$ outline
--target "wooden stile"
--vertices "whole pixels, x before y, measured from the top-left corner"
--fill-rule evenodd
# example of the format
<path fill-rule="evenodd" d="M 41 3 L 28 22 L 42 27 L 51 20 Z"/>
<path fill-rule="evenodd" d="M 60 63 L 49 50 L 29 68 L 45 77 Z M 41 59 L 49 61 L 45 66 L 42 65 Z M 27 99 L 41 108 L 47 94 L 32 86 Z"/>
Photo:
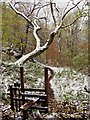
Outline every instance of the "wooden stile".
<path fill-rule="evenodd" d="M 23 67 L 20 67 L 20 78 L 21 84 L 17 83 L 14 83 L 14 86 L 10 86 L 10 94 L 11 108 L 12 110 L 16 109 L 16 111 L 24 110 L 23 111 L 23 120 L 25 120 L 27 115 L 27 111 L 30 110 L 32 111 L 34 109 L 39 110 L 44 112 L 48 112 L 48 69 L 46 66 L 44 69 L 45 83 L 45 87 L 44 89 L 40 88 L 24 88 L 24 84 L 23 71 L 24 73 Z M 31 99 L 34 98 L 33 100 Z M 33 95 L 32 93 L 33 91 Z M 39 105 L 41 106 L 38 106 Z"/>

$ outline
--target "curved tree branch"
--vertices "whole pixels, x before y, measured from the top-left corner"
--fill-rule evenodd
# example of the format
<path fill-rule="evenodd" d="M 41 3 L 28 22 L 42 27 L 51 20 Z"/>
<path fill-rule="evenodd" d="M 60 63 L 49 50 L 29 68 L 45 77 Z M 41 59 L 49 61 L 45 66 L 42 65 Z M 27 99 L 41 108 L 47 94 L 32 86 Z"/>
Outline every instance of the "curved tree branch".
<path fill-rule="evenodd" d="M 24 14 L 23 13 L 18 11 L 11 3 L 9 3 L 10 7 L 15 11 L 15 13 L 21 16 L 25 19 L 26 19 L 27 23 L 28 22 L 33 26 L 34 26 L 33 22 Z"/>
<path fill-rule="evenodd" d="M 32 61 L 35 63 L 39 64 L 40 66 L 40 67 L 44 68 L 48 68 L 48 69 L 50 72 L 50 76 L 48 78 L 48 82 L 50 82 L 50 81 L 54 76 L 55 75 L 54 68 L 50 66 L 46 65 L 44 65 L 44 64 L 37 61 L 38 60 L 33 59 Z"/>
<path fill-rule="evenodd" d="M 34 21 L 34 28 L 33 33 L 34 37 L 36 40 L 36 48 L 39 48 L 40 46 L 40 39 L 37 34 L 37 31 L 41 29 L 40 28 L 36 22 L 36 18 Z"/>

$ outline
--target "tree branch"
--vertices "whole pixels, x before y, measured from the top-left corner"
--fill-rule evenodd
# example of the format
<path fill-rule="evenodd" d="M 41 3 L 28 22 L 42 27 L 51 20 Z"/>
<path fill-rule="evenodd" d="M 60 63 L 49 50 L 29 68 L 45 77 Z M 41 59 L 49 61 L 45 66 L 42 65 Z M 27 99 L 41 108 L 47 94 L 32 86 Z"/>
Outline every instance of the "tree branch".
<path fill-rule="evenodd" d="M 33 26 L 34 26 L 33 22 L 24 14 L 23 13 L 18 11 L 11 3 L 9 3 L 10 7 L 15 11 L 15 13 L 21 16 L 26 19 L 27 23 L 28 22 Z"/>
<path fill-rule="evenodd" d="M 53 8 L 53 4 L 50 0 L 50 5 L 52 17 L 55 25 L 56 27 L 56 20 L 54 14 Z"/>
<path fill-rule="evenodd" d="M 30 25 L 32 25 L 34 29 L 33 32 L 34 37 L 36 41 L 36 46 L 35 50 L 34 50 L 31 52 L 23 56 L 13 64 L 17 65 L 15 64 L 17 64 L 21 66 L 23 64 L 28 60 L 33 58 L 39 55 L 45 51 L 45 50 L 49 48 L 49 47 L 52 43 L 55 37 L 58 32 L 62 27 L 63 20 L 67 14 L 81 2 L 80 0 L 76 5 L 68 10 L 63 16 L 59 25 L 56 25 L 55 28 L 50 34 L 49 38 L 43 46 L 40 46 L 40 37 L 39 39 L 37 31 L 41 29 L 40 28 L 37 23 L 36 19 L 35 18 L 34 22 L 28 18 L 25 14 L 22 13 L 17 10 L 16 9 L 13 5 L 9 3 L 9 4 L 11 7 L 16 13 L 17 14 L 23 17 L 26 21 L 30 23 Z M 53 13 L 52 14 L 53 16 Z M 56 24 L 56 21 L 55 22 Z"/>
<path fill-rule="evenodd" d="M 36 18 L 34 21 L 34 28 L 33 33 L 34 37 L 36 40 L 36 48 L 37 50 L 40 46 L 40 39 L 37 34 L 37 31 L 41 29 L 40 28 L 36 22 Z"/>
<path fill-rule="evenodd" d="M 83 17 L 84 16 L 80 16 L 77 18 L 71 23 L 67 25 L 61 27 L 62 29 L 70 26 L 74 24 L 79 18 Z"/>
<path fill-rule="evenodd" d="M 47 68 L 48 68 L 50 72 L 50 76 L 49 76 L 48 80 L 50 83 L 50 80 L 54 77 L 55 73 L 53 67 L 49 66 L 39 62 L 40 61 L 38 61 L 34 59 L 33 58 L 33 62 L 34 62 L 40 65 L 40 67 Z"/>
<path fill-rule="evenodd" d="M 83 0 L 80 0 L 79 2 L 72 7 L 63 15 L 62 20 L 66 17 L 67 14 L 79 4 L 81 4 L 79 3 Z"/>

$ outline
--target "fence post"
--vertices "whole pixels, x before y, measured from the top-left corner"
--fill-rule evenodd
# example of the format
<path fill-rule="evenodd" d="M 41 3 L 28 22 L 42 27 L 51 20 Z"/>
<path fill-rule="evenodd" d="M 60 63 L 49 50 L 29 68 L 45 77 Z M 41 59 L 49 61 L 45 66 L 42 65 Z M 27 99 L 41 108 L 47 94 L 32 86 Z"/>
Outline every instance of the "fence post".
<path fill-rule="evenodd" d="M 23 67 L 20 67 L 20 74 L 21 86 L 21 91 L 24 92 L 24 86 L 23 73 Z"/>
<path fill-rule="evenodd" d="M 20 67 L 20 73 L 21 85 L 21 92 L 24 93 L 24 85 L 23 72 L 23 67 Z M 22 94 L 22 104 L 24 104 L 24 96 Z"/>
<path fill-rule="evenodd" d="M 11 108 L 14 112 L 14 107 L 13 94 L 13 90 L 12 85 L 8 86 L 10 87 L 10 98 L 11 104 Z"/>
<path fill-rule="evenodd" d="M 20 73 L 21 85 L 21 92 L 24 93 L 24 83 L 23 74 L 24 70 L 23 72 L 23 67 L 21 65 L 20 69 Z M 23 120 L 27 119 L 26 118 L 26 114 L 24 110 L 23 112 Z M 25 102 L 24 99 L 24 95 L 22 93 L 22 106 Z"/>
<path fill-rule="evenodd" d="M 46 99 L 46 105 L 48 108 L 48 68 L 46 66 L 44 69 L 45 73 L 44 71 L 45 75 L 45 92 L 47 96 Z"/>
<path fill-rule="evenodd" d="M 20 83 L 18 83 L 18 89 L 19 87 L 18 92 L 18 97 L 20 98 Z M 21 103 L 20 99 L 19 101 L 19 110 L 20 112 Z"/>

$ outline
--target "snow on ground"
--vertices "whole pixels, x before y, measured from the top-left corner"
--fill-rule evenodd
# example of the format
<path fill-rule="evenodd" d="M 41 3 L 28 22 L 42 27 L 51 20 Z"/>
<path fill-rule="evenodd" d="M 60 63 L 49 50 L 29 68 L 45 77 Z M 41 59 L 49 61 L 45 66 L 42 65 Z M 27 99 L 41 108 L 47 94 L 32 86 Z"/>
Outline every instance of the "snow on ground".
<path fill-rule="evenodd" d="M 50 82 L 52 90 L 53 88 L 54 94 L 54 95 L 57 101 L 69 100 L 73 100 L 80 101 L 87 100 L 88 98 L 88 93 L 86 93 L 84 89 L 85 85 L 88 86 L 88 76 L 85 75 L 81 73 L 77 72 L 72 69 L 65 67 L 56 68 L 58 67 L 50 67 L 55 71 L 55 75 L 51 81 Z M 24 74 L 26 78 L 24 79 L 27 79 L 27 83 L 26 86 L 33 87 L 33 86 L 36 87 L 43 87 L 44 78 L 42 73 L 43 71 L 38 65 L 34 65 L 32 68 L 32 63 L 30 66 L 30 62 L 25 69 L 24 67 L 25 74 Z M 11 84 L 20 77 L 19 75 L 19 71 L 17 68 L 15 72 L 15 68 L 9 68 L 6 70 L 7 69 L 2 70 L 6 72 L 3 72 L 1 78 L 2 76 L 1 80 L 2 78 L 0 85 L 0 87 L 2 83 L 2 88 L 3 92 L 7 93 L 8 92 L 8 88 L 9 84 Z"/>
<path fill-rule="evenodd" d="M 86 93 L 84 89 L 85 85 L 88 86 L 88 76 L 85 75 L 81 73 L 75 71 L 69 68 L 53 68 L 56 74 L 55 74 L 54 78 L 50 81 L 52 88 L 54 92 L 55 97 L 57 101 L 68 100 L 74 100 L 79 101 L 88 100 L 88 93 Z"/>

